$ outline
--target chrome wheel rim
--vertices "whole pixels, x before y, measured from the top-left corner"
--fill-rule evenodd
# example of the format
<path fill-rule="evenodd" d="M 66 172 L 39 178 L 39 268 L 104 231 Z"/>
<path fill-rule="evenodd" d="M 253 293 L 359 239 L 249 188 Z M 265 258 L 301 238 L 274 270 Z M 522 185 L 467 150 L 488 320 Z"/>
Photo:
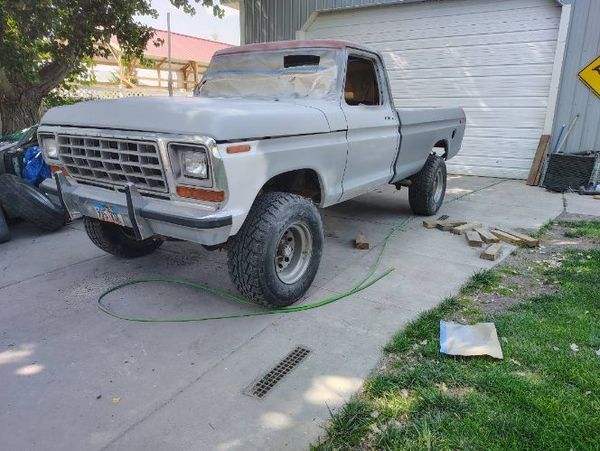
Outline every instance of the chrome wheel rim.
<path fill-rule="evenodd" d="M 438 171 L 435 178 L 433 188 L 433 198 L 435 203 L 438 203 L 441 199 L 443 195 L 444 189 L 444 179 L 443 172 L 442 170 L 438 170 Z"/>
<path fill-rule="evenodd" d="M 312 254 L 312 237 L 307 225 L 299 222 L 289 226 L 282 235 L 279 240 L 274 261 L 276 273 L 281 282 L 288 284 L 292 284 L 298 281 L 304 274 L 308 268 Z"/>

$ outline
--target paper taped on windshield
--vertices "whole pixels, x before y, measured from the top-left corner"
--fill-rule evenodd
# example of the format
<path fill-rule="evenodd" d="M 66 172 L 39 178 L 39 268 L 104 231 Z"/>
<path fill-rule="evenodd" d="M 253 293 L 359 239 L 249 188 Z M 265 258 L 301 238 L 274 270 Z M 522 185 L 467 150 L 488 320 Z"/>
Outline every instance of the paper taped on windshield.
<path fill-rule="evenodd" d="M 334 98 L 337 94 L 337 85 L 338 69 L 335 52 L 324 50 L 305 50 L 296 52 L 283 51 L 260 52 L 244 54 L 224 55 L 214 57 L 207 71 L 204 75 L 197 94 L 208 97 L 245 97 L 268 98 Z"/>

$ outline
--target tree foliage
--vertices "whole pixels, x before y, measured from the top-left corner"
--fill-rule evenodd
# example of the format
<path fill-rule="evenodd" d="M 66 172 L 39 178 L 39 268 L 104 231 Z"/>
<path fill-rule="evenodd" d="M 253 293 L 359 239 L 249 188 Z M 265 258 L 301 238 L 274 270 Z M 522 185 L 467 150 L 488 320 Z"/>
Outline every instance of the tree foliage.
<path fill-rule="evenodd" d="M 0 0 L 0 131 L 8 133 L 37 121 L 37 112 L 43 98 L 53 89 L 60 85 L 66 77 L 72 76 L 83 69 L 82 61 L 97 55 L 107 56 L 109 52 L 106 44 L 115 35 L 123 52 L 132 57 L 141 58 L 147 43 L 153 36 L 153 29 L 137 21 L 136 16 L 157 16 L 157 11 L 153 9 L 150 0 Z M 222 17 L 225 11 L 212 0 L 169 0 L 172 4 L 189 14 L 195 14 L 198 7 L 209 7 L 217 17 Z"/>

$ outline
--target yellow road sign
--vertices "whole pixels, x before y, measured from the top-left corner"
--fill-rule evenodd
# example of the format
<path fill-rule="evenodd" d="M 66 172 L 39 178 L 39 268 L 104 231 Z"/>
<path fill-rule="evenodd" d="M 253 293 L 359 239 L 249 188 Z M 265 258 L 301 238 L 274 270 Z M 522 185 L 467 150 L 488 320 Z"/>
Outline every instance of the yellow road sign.
<path fill-rule="evenodd" d="M 580 79 L 598 96 L 600 97 L 600 56 L 599 56 L 581 71 L 579 74 Z"/>

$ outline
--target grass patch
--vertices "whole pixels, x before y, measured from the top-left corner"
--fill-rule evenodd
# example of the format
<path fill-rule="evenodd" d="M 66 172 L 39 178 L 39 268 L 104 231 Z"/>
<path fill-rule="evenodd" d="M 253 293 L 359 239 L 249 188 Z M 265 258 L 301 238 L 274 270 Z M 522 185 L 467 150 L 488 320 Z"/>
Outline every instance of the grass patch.
<path fill-rule="evenodd" d="M 569 225 L 571 229 L 565 232 L 565 236 L 572 238 L 585 237 L 596 239 L 600 239 L 600 221 L 581 221 L 573 223 L 568 223 L 568 227 Z"/>
<path fill-rule="evenodd" d="M 471 294 L 477 291 L 487 292 L 491 292 L 497 289 L 502 279 L 502 275 L 494 269 L 487 269 L 486 270 L 482 270 L 474 274 L 470 280 L 462 287 L 461 292 L 463 294 Z"/>
<path fill-rule="evenodd" d="M 390 355 L 390 365 L 366 382 L 363 392 L 334 416 L 326 429 L 326 438 L 312 448 L 316 450 L 351 449 L 469 449 L 473 450 L 528 449 L 552 449 L 577 450 L 598 449 L 597 435 L 600 428 L 600 358 L 595 354 L 600 347 L 600 250 L 568 250 L 560 266 L 547 271 L 560 287 L 557 293 L 531 299 L 507 311 L 485 317 L 467 296 L 497 289 L 504 274 L 511 274 L 510 269 L 480 271 L 464 286 L 460 297 L 449 298 L 435 309 L 425 313 L 394 338 L 384 350 Z M 485 357 L 466 358 L 446 356 L 439 353 L 439 322 L 458 313 L 470 322 L 486 320 L 496 323 L 505 358 L 501 361 Z M 596 225 L 582 230 L 586 237 L 600 230 Z M 578 353 L 571 349 L 572 343 L 578 346 Z"/>
<path fill-rule="evenodd" d="M 536 231 L 532 233 L 530 233 L 530 236 L 534 238 L 542 238 L 555 224 L 556 223 L 552 220 L 545 223 Z"/>

